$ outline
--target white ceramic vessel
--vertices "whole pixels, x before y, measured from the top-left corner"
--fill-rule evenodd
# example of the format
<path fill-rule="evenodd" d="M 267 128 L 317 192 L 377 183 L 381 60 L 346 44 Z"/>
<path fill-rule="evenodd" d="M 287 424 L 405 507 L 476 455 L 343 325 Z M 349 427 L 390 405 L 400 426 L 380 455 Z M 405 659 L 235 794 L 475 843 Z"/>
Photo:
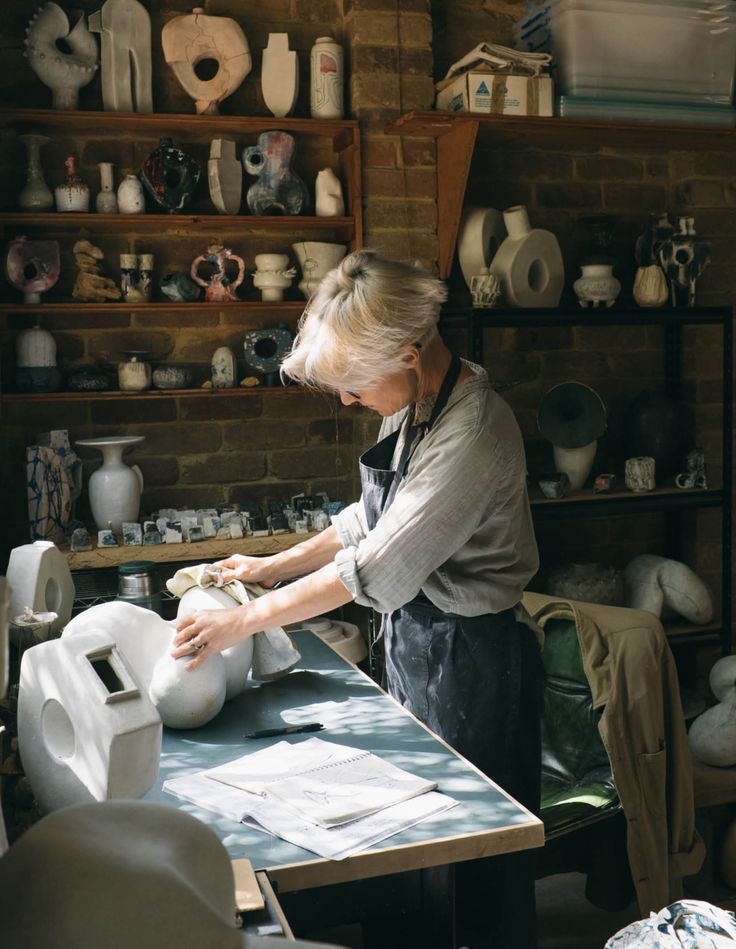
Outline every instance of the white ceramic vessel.
<path fill-rule="evenodd" d="M 136 175 L 129 174 L 124 177 L 119 186 L 117 192 L 117 196 L 119 213 L 124 214 L 140 214 L 145 212 L 145 202 L 142 184 Z"/>
<path fill-rule="evenodd" d="M 652 264 L 647 266 L 639 267 L 636 271 L 633 288 L 634 301 L 641 307 L 661 307 L 666 303 L 669 297 L 669 288 L 666 276 L 658 264 Z"/>
<path fill-rule="evenodd" d="M 151 366 L 144 358 L 148 353 L 136 352 L 125 353 L 126 358 L 118 365 L 118 381 L 121 391 L 131 391 L 135 392 L 144 391 L 151 387 Z"/>
<path fill-rule="evenodd" d="M 123 453 L 126 447 L 141 443 L 146 436 L 109 436 L 76 441 L 77 445 L 96 448 L 102 452 L 104 464 L 90 475 L 88 490 L 91 512 L 97 528 L 101 530 L 111 527 L 114 531 L 120 531 L 124 521 L 133 522 L 138 520 L 140 509 L 140 499 L 143 488 L 143 476 L 138 465 L 128 466 L 123 462 Z"/>
<path fill-rule="evenodd" d="M 39 541 L 13 548 L 10 555 L 6 578 L 10 588 L 10 614 L 14 616 L 22 613 L 27 606 L 35 613 L 55 612 L 58 618 L 52 623 L 51 635 L 59 634 L 71 617 L 75 594 L 75 587 L 66 558 L 52 541 Z"/>
<path fill-rule="evenodd" d="M 237 369 L 235 356 L 233 352 L 229 347 L 223 346 L 215 350 L 211 359 L 211 379 L 214 388 L 232 388 L 236 386 L 237 382 Z"/>
<path fill-rule="evenodd" d="M 570 481 L 570 492 L 580 490 L 585 483 L 591 471 L 597 448 L 597 439 L 587 445 L 579 448 L 564 448 L 557 446 L 553 446 L 553 454 L 556 471 L 566 473 Z"/>
<path fill-rule="evenodd" d="M 255 262 L 257 269 L 254 275 L 253 282 L 255 287 L 260 290 L 263 301 L 279 301 L 283 299 L 284 290 L 289 288 L 296 273 L 296 269 L 289 266 L 289 259 L 287 254 L 260 254 L 255 256 Z"/>
<path fill-rule="evenodd" d="M 268 46 L 262 51 L 261 90 L 265 104 L 275 117 L 284 117 L 290 115 L 296 103 L 299 89 L 299 66 L 297 53 L 289 48 L 289 38 L 287 33 L 268 33 Z"/>
<path fill-rule="evenodd" d="M 317 216 L 330 217 L 336 217 L 343 216 L 345 212 L 345 205 L 340 180 L 331 168 L 323 168 L 317 174 L 315 185 L 315 210 Z"/>
<path fill-rule="evenodd" d="M 100 162 L 98 168 L 100 173 L 101 189 L 96 197 L 95 204 L 97 213 L 110 214 L 114 214 L 118 213 L 118 204 L 117 197 L 113 188 L 113 164 L 108 162 Z"/>
<path fill-rule="evenodd" d="M 52 141 L 48 136 L 35 134 L 19 135 L 19 140 L 23 142 L 26 147 L 28 156 L 26 184 L 18 196 L 18 203 L 20 208 L 25 211 L 47 211 L 52 209 L 54 205 L 54 197 L 44 178 L 40 160 L 40 151 L 42 146 Z"/>
<path fill-rule="evenodd" d="M 612 307 L 621 290 L 620 280 L 613 276 L 611 264 L 592 263 L 581 265 L 582 276 L 573 283 L 573 289 L 582 307 Z"/>
<path fill-rule="evenodd" d="M 242 194 L 243 171 L 240 163 L 236 156 L 235 142 L 224 139 L 214 139 L 211 143 L 208 164 L 208 182 L 211 199 L 219 214 L 236 215 L 240 209 Z"/>
<path fill-rule="evenodd" d="M 331 36 L 318 38 L 312 48 L 310 55 L 310 104 L 311 116 L 315 118 L 334 118 L 338 119 L 343 117 L 343 49 Z"/>
<path fill-rule="evenodd" d="M 20 331 L 16 340 L 16 363 L 18 367 L 51 367 L 56 365 L 56 356 L 57 350 L 56 343 L 52 334 L 37 325 L 36 326 Z"/>
<path fill-rule="evenodd" d="M 67 177 L 64 183 L 55 188 L 55 196 L 56 208 L 58 212 L 89 212 L 90 194 L 88 186 L 82 181 L 77 172 L 75 156 L 69 156 L 65 162 Z"/>
<path fill-rule="evenodd" d="M 504 211 L 504 221 L 508 234 L 490 263 L 489 272 L 499 277 L 506 302 L 513 306 L 526 307 L 557 307 L 564 285 L 564 263 L 557 238 L 549 231 L 531 228 L 526 208 L 522 206 L 517 206 Z"/>
<path fill-rule="evenodd" d="M 316 289 L 323 277 L 341 261 L 346 253 L 346 245 L 323 242 L 306 241 L 292 244 L 303 275 L 298 287 L 302 294 L 308 299 Z"/>
<path fill-rule="evenodd" d="M 457 247 L 458 257 L 465 282 L 470 289 L 472 277 L 482 273 L 485 267 L 487 273 L 490 264 L 507 234 L 503 214 L 495 209 L 470 205 L 463 209 L 458 235 Z"/>

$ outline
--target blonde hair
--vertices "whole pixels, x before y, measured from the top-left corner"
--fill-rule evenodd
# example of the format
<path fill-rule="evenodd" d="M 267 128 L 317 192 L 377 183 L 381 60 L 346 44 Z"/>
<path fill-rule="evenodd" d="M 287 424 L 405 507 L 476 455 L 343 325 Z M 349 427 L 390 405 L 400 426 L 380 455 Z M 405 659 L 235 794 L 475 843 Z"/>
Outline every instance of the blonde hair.
<path fill-rule="evenodd" d="M 442 282 L 420 267 L 412 264 L 384 259 L 373 250 L 360 250 L 345 257 L 340 264 L 326 275 L 309 301 L 301 320 L 291 353 L 283 360 L 282 373 L 306 385 L 336 390 L 370 388 L 387 375 L 400 369 L 406 347 L 417 343 L 425 344 L 435 335 L 441 305 L 446 298 L 446 291 Z"/>

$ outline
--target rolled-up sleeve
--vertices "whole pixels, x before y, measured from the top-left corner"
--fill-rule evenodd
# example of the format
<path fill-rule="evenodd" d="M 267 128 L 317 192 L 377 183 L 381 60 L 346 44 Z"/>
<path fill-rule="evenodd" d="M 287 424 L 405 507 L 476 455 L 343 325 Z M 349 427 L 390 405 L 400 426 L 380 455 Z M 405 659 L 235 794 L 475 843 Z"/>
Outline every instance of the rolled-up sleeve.
<path fill-rule="evenodd" d="M 331 523 L 335 528 L 340 541 L 344 547 L 356 547 L 366 535 L 368 531 L 362 497 L 358 500 L 331 517 Z"/>
<path fill-rule="evenodd" d="M 416 452 L 408 475 L 397 492 L 394 502 L 383 514 L 375 527 L 355 543 L 346 543 L 334 558 L 339 576 L 356 602 L 382 613 L 390 613 L 416 596 L 428 577 L 468 541 L 493 505 L 501 460 L 498 439 L 482 425 L 468 430 L 435 428 Z M 350 530 L 338 528 L 338 536 L 348 539 Z"/>

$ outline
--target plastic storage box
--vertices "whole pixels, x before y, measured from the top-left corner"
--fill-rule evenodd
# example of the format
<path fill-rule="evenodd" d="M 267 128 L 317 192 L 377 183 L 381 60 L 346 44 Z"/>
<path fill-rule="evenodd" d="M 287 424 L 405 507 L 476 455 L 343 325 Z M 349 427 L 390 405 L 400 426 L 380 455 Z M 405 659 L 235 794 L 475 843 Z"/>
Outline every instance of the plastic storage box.
<path fill-rule="evenodd" d="M 559 0 L 551 9 L 553 49 L 558 69 L 556 85 L 559 93 L 570 96 L 621 100 L 729 104 L 733 101 L 736 66 L 736 12 L 727 7 L 672 0 Z"/>
<path fill-rule="evenodd" d="M 597 120 L 616 120 L 628 122 L 677 126 L 698 125 L 717 128 L 736 128 L 736 110 L 733 106 L 690 103 L 640 101 L 630 100 L 625 101 L 564 96 L 560 96 L 557 101 L 557 113 L 560 117 Z"/>

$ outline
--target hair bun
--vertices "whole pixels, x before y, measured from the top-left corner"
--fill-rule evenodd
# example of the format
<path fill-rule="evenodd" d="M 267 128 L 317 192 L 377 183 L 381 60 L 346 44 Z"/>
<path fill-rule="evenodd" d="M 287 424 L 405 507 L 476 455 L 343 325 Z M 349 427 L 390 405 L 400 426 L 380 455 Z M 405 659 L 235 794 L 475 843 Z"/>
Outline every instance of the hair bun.
<path fill-rule="evenodd" d="M 340 262 L 337 273 L 338 283 L 341 289 L 352 290 L 356 280 L 366 276 L 366 266 L 375 255 L 371 252 L 362 250 L 351 253 Z"/>

